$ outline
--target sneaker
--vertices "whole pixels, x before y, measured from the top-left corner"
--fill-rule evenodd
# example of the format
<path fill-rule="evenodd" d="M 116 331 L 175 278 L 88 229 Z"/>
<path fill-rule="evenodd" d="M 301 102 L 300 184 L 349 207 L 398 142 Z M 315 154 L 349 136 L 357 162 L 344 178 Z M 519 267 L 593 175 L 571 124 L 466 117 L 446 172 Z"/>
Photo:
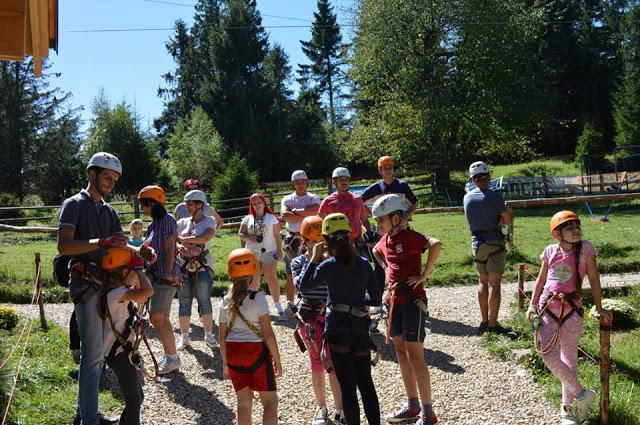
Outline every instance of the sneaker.
<path fill-rule="evenodd" d="M 397 423 L 406 422 L 413 419 L 418 420 L 421 412 L 421 409 L 414 410 L 409 408 L 408 404 L 406 402 L 402 407 L 393 413 L 386 415 L 385 418 L 389 423 Z"/>
<path fill-rule="evenodd" d="M 213 349 L 213 348 L 217 348 L 220 346 L 219 345 L 214 335 L 213 334 L 209 334 L 211 335 L 205 336 L 205 342 L 207 346 Z"/>
<path fill-rule="evenodd" d="M 348 425 L 345 417 L 344 412 L 336 412 L 334 416 L 333 422 L 337 425 Z"/>
<path fill-rule="evenodd" d="M 436 424 L 438 421 L 436 416 L 427 417 L 424 413 L 424 412 L 421 411 L 418 419 L 415 423 L 415 425 L 425 425 Z"/>
<path fill-rule="evenodd" d="M 288 306 L 287 308 L 280 312 L 279 310 L 278 315 L 279 313 L 278 321 L 283 322 L 285 322 L 289 320 L 291 316 L 291 312 Z"/>
<path fill-rule="evenodd" d="M 168 360 L 166 356 L 158 363 L 158 375 L 165 375 L 170 373 L 179 369 L 181 365 L 180 359 L 173 361 Z"/>
<path fill-rule="evenodd" d="M 488 327 L 489 323 L 488 321 L 482 321 L 480 324 L 478 329 L 480 334 L 484 334 L 488 330 L 489 326 Z"/>
<path fill-rule="evenodd" d="M 578 425 L 578 422 L 576 420 L 576 416 L 572 406 L 570 405 L 562 404 L 560 409 L 561 423 L 563 425 Z"/>
<path fill-rule="evenodd" d="M 118 425 L 119 423 L 119 417 L 107 417 L 100 413 L 98 415 L 99 422 L 97 423 L 100 425 Z M 76 415 L 73 421 L 73 425 L 80 425 L 81 423 L 81 417 L 80 415 Z"/>
<path fill-rule="evenodd" d="M 313 418 L 312 423 L 314 425 L 327 425 L 328 421 L 328 411 L 326 406 L 320 406 L 317 410 Z"/>
<path fill-rule="evenodd" d="M 507 327 L 502 327 L 501 325 L 497 324 L 496 326 L 492 327 L 488 327 L 487 331 L 491 333 L 506 335 L 512 332 L 512 329 Z"/>
<path fill-rule="evenodd" d="M 79 364 L 80 362 L 80 349 L 71 349 L 70 351 L 73 358 L 75 364 Z"/>
<path fill-rule="evenodd" d="M 581 398 L 574 398 L 573 408 L 575 412 L 576 422 L 579 423 L 588 418 L 589 412 L 590 407 L 594 400 L 596 395 L 595 391 L 585 388 Z"/>
<path fill-rule="evenodd" d="M 187 348 L 187 347 L 191 345 L 191 341 L 189 336 L 187 335 L 181 335 L 180 339 L 176 347 L 177 350 L 183 350 Z"/>
<path fill-rule="evenodd" d="M 381 333 L 379 329 L 378 328 L 379 318 L 375 318 L 371 320 L 369 326 L 369 331 L 370 335 L 380 335 Z"/>

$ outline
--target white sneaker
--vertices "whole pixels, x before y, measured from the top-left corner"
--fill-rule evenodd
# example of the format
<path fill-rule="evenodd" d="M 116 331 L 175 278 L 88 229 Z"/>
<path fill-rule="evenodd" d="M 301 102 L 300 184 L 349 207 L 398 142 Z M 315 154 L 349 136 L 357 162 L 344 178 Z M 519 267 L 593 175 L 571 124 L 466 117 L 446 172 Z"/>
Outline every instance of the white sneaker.
<path fill-rule="evenodd" d="M 167 359 L 166 355 L 159 363 L 158 368 L 158 375 L 165 375 L 177 370 L 181 367 L 181 362 L 179 358 L 173 361 Z"/>
<path fill-rule="evenodd" d="M 594 400 L 596 395 L 595 391 L 585 388 L 583 397 L 579 400 L 578 398 L 574 399 L 573 407 L 575 412 L 576 418 L 576 422 L 579 423 L 588 418 L 589 412 L 590 407 Z"/>
<path fill-rule="evenodd" d="M 214 335 L 213 334 L 209 334 L 211 335 L 205 336 L 205 342 L 207 346 L 213 349 L 213 348 L 217 348 L 220 346 L 219 345 Z"/>
<path fill-rule="evenodd" d="M 576 416 L 572 405 L 562 404 L 560 409 L 561 423 L 563 425 L 577 425 Z"/>
<path fill-rule="evenodd" d="M 345 417 L 344 412 L 336 412 L 333 420 L 335 424 L 340 425 L 348 425 Z"/>
<path fill-rule="evenodd" d="M 187 347 L 191 345 L 191 341 L 189 336 L 187 335 L 181 335 L 180 339 L 176 347 L 177 350 L 183 350 L 187 348 Z"/>
<path fill-rule="evenodd" d="M 327 425 L 328 421 L 328 411 L 326 406 L 320 406 L 316 412 L 316 413 L 313 418 L 312 423 L 314 425 Z"/>
<path fill-rule="evenodd" d="M 275 302 L 274 305 L 275 308 L 278 315 L 281 315 L 284 311 L 284 310 L 279 302 Z"/>

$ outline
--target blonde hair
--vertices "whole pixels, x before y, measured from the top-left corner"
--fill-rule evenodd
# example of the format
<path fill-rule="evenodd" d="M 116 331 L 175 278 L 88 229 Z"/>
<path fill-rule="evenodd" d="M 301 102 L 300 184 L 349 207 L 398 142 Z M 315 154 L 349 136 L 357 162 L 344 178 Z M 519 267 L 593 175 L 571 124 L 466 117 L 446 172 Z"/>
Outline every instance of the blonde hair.
<path fill-rule="evenodd" d="M 137 218 L 136 218 L 132 220 L 130 224 L 130 229 L 133 226 L 137 224 L 143 225 L 143 221 L 141 219 Z"/>
<path fill-rule="evenodd" d="M 224 299 L 227 301 L 227 309 L 230 314 L 237 314 L 244 298 L 246 297 L 249 284 L 253 278 L 253 276 L 246 276 L 232 279 L 233 284 Z"/>

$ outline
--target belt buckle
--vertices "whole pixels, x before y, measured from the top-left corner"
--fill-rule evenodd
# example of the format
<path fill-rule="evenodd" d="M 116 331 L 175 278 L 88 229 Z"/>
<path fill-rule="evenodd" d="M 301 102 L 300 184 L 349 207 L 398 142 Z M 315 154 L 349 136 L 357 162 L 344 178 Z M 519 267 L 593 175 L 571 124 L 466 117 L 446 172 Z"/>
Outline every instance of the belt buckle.
<path fill-rule="evenodd" d="M 187 265 L 186 269 L 190 272 L 195 272 L 197 270 L 197 266 L 194 261 L 190 261 Z"/>

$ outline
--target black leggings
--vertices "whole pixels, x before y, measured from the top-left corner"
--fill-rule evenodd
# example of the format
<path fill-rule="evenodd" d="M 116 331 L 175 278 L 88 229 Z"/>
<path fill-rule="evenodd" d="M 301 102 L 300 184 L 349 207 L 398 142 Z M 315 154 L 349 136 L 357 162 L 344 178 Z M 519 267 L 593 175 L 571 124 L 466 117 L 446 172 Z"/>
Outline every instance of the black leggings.
<path fill-rule="evenodd" d="M 140 380 L 140 374 L 129 361 L 128 355 L 122 352 L 106 362 L 115 373 L 124 396 L 125 402 L 125 407 L 121 415 L 119 425 L 140 425 L 140 411 L 144 396 Z"/>
<path fill-rule="evenodd" d="M 380 425 L 380 411 L 378 399 L 371 375 L 370 353 L 368 349 L 368 335 L 362 337 L 350 335 L 353 345 L 342 345 L 330 344 L 330 353 L 334 369 L 342 391 L 342 400 L 344 412 L 348 425 L 355 425 L 360 424 L 360 412 L 357 395 L 356 387 L 360 392 L 367 420 L 370 425 Z M 362 355 L 365 351 L 367 355 Z"/>

